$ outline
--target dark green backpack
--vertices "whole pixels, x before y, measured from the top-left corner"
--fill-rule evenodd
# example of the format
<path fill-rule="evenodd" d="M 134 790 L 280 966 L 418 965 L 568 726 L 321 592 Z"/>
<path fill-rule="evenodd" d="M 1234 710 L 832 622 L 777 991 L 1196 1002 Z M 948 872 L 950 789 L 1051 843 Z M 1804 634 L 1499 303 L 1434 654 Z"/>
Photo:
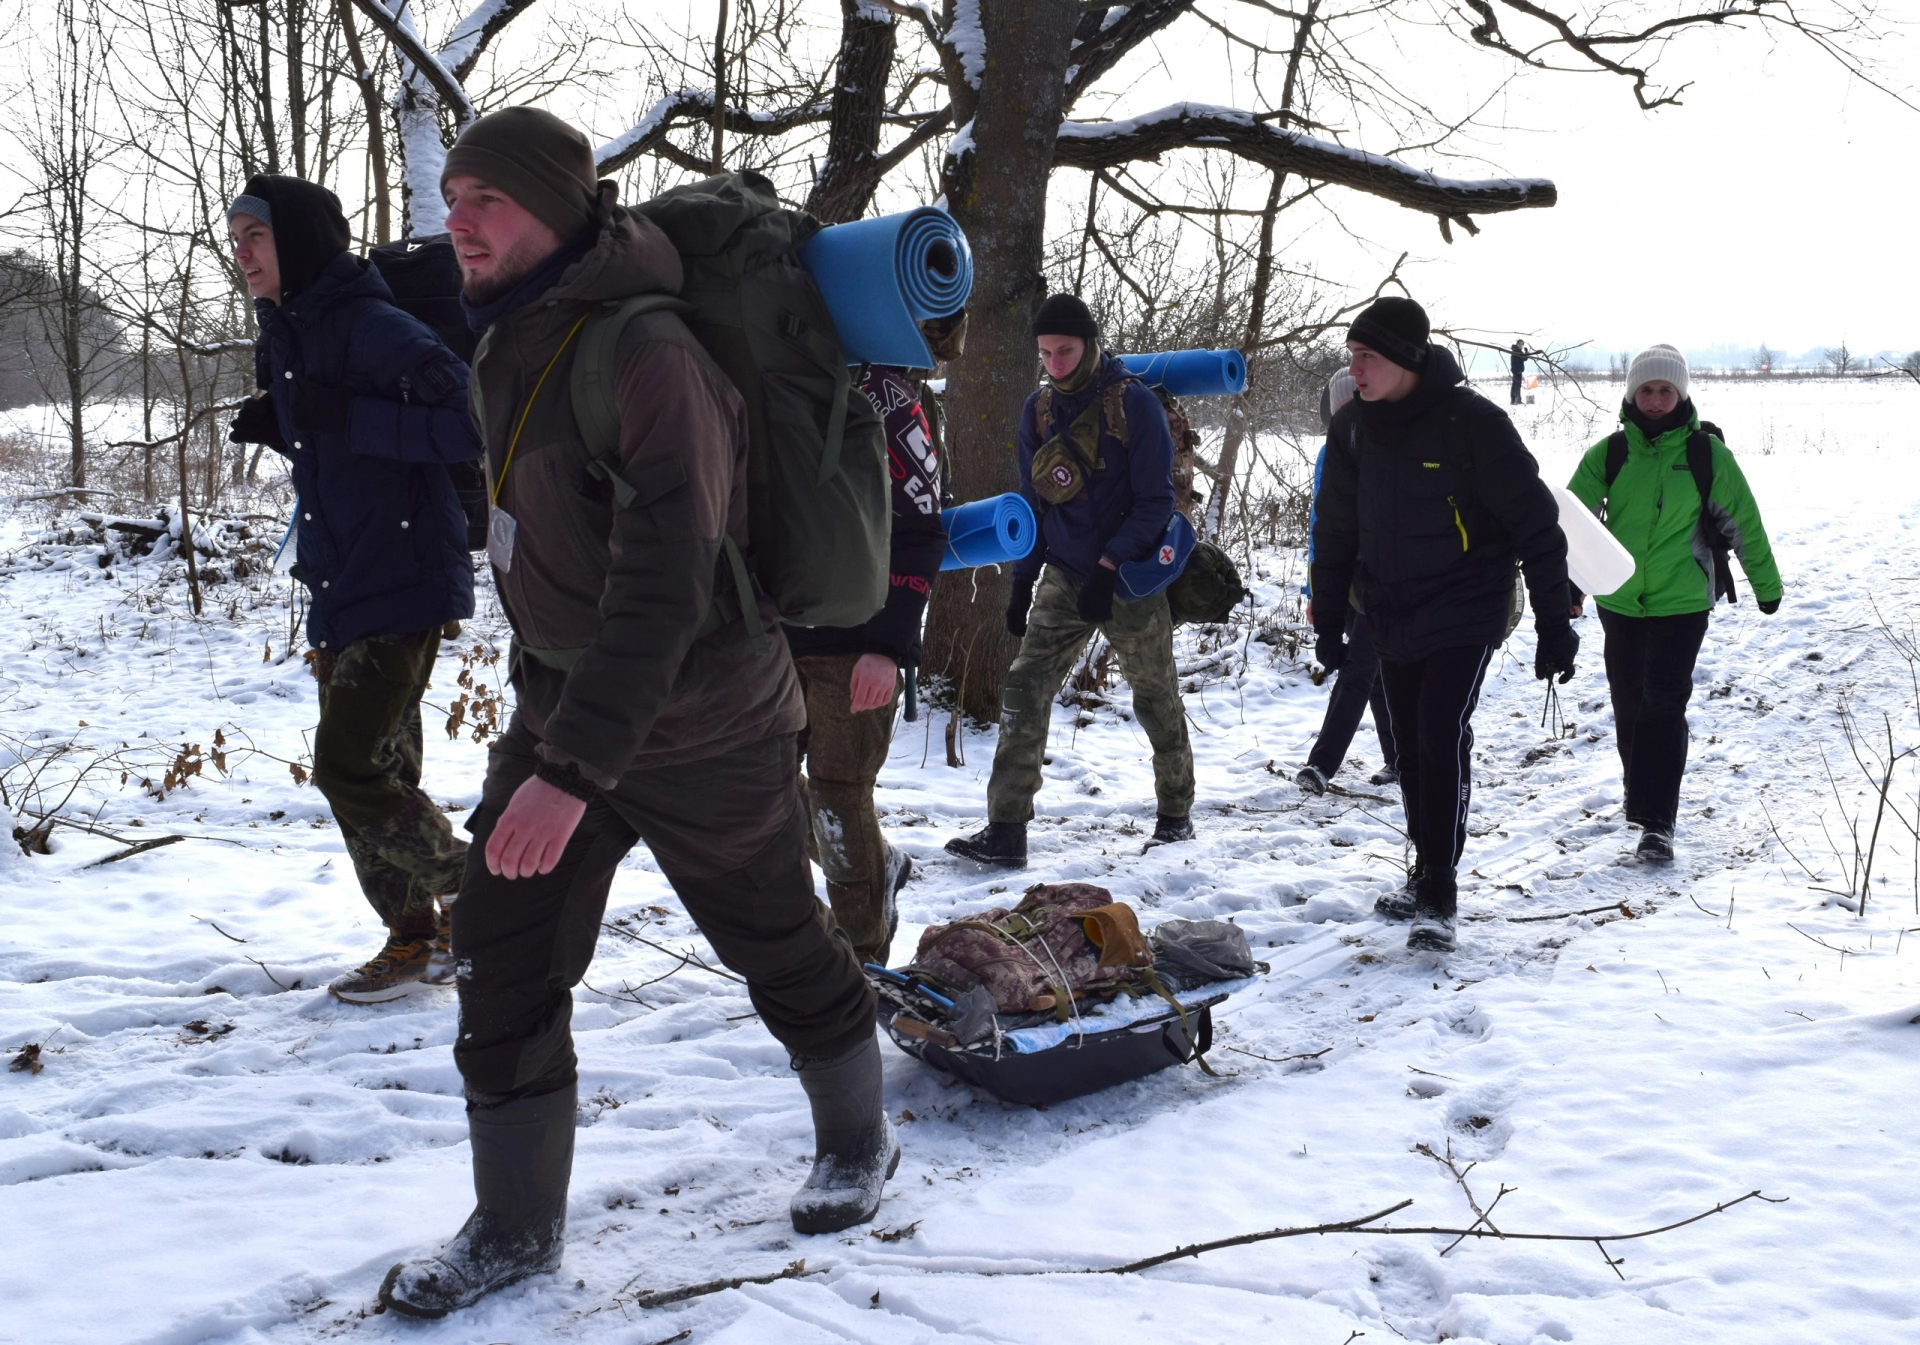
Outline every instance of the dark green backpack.
<path fill-rule="evenodd" d="M 628 320 L 645 312 L 676 311 L 745 399 L 749 422 L 749 547 L 744 559 L 729 542 L 726 551 L 739 592 L 748 571 L 788 624 L 853 628 L 863 624 L 885 604 L 889 582 L 891 504 L 883 422 L 867 398 L 855 389 L 831 318 L 812 276 L 797 260 L 796 251 L 823 226 L 808 214 L 782 207 L 771 183 L 758 173 L 740 171 L 689 183 L 631 209 L 663 230 L 680 254 L 686 276 L 679 298 L 655 293 L 612 302 L 583 328 L 570 382 L 574 412 L 590 452 L 605 460 L 618 444 L 615 353 Z"/>
<path fill-rule="evenodd" d="M 1247 597 L 1247 592 L 1229 555 L 1216 545 L 1200 539 L 1196 544 L 1181 574 L 1165 591 L 1174 623 L 1217 624 L 1226 620 L 1234 607 Z"/>

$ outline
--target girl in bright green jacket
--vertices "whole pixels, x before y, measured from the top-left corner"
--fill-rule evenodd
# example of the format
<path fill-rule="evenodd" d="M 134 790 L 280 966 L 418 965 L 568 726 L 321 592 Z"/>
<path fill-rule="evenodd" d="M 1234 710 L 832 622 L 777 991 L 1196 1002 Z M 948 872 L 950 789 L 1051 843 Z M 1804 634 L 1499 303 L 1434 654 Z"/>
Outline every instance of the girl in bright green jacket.
<path fill-rule="evenodd" d="M 1682 353 L 1670 345 L 1654 345 L 1632 360 L 1621 414 L 1622 430 L 1590 448 L 1568 485 L 1634 557 L 1635 573 L 1619 590 L 1595 599 L 1605 636 L 1605 663 L 1625 781 L 1625 820 L 1643 830 L 1637 853 L 1648 862 L 1671 862 L 1680 784 L 1689 744 L 1685 708 L 1691 695 L 1693 670 L 1714 604 L 1721 595 L 1735 601 L 1727 555 L 1738 558 L 1761 612 L 1772 615 L 1779 607 L 1783 587 L 1756 503 L 1736 460 L 1718 435 L 1705 430 L 1689 396 L 1689 369 Z M 1700 482 L 1708 481 L 1704 510 Z"/>

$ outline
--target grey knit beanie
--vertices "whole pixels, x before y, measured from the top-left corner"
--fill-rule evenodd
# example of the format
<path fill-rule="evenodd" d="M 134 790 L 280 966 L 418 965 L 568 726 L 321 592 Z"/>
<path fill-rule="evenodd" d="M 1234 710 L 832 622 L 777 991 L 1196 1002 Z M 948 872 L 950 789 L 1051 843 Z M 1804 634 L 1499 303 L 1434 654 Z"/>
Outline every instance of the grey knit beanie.
<path fill-rule="evenodd" d="M 1689 397 L 1689 369 L 1685 356 L 1674 346 L 1667 344 L 1656 344 L 1642 351 L 1634 357 L 1628 370 L 1626 399 L 1631 400 L 1642 386 L 1653 381 L 1667 381 L 1676 388 L 1682 401 Z"/>

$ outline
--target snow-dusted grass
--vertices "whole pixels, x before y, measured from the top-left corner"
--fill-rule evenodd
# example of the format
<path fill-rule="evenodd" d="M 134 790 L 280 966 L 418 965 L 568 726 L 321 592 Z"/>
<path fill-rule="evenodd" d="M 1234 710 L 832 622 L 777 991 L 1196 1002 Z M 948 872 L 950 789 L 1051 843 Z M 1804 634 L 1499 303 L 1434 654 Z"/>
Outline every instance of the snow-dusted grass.
<path fill-rule="evenodd" d="M 314 717 L 311 682 L 287 650 L 284 578 L 217 588 L 197 621 L 163 565 L 0 572 L 0 732 L 12 752 L 71 742 L 73 763 L 122 751 L 156 779 L 181 745 L 227 739 L 229 779 L 212 767 L 166 797 L 97 773 L 66 811 L 126 840 L 58 827 L 50 856 L 0 852 L 0 1046 L 41 1045 L 42 1072 L 0 1073 L 0 1341 L 660 1341 L 958 1341 L 1451 1339 L 1489 1342 L 1908 1341 L 1920 1331 L 1912 1237 L 1920 1212 L 1920 1151 L 1911 1120 L 1920 1064 L 1920 959 L 1911 838 L 1892 823 L 1865 918 L 1812 887 L 1845 885 L 1844 822 L 1866 804 L 1836 716 L 1840 696 L 1906 744 L 1920 738 L 1910 681 L 1875 612 L 1906 628 L 1920 571 L 1913 425 L 1920 389 L 1893 384 L 1703 385 L 1701 409 L 1724 427 L 1759 494 L 1788 583 L 1781 614 L 1722 608 L 1701 659 L 1678 864 L 1663 872 L 1631 863 L 1595 623 L 1561 707 L 1574 735 L 1549 742 L 1525 626 L 1491 674 L 1482 704 L 1459 954 L 1413 959 L 1369 906 L 1400 878 L 1399 805 L 1365 783 L 1376 750 L 1364 725 L 1340 797 L 1305 801 L 1290 784 L 1325 705 L 1300 666 L 1245 633 L 1189 685 L 1200 790 L 1197 842 L 1141 853 L 1153 810 L 1145 738 L 1122 712 L 1060 710 L 1028 875 L 962 872 L 940 845 L 981 820 L 992 733 L 969 734 L 965 769 L 947 769 L 937 724 L 902 725 L 880 794 L 889 836 L 917 859 L 895 960 L 926 924 L 1011 899 L 1027 881 L 1101 882 L 1148 916 L 1232 916 L 1273 969 L 1220 1013 L 1213 1080 L 1189 1067 L 1041 1112 L 1001 1106 L 887 1048 L 888 1100 L 907 1149 L 876 1226 L 905 1236 L 794 1237 L 784 1210 L 811 1146 L 801 1092 L 737 985 L 690 968 L 623 998 L 677 959 L 610 935 L 575 1002 L 583 1100 L 566 1269 L 434 1327 L 366 1315 L 385 1266 L 453 1231 L 471 1202 L 450 993 L 351 1009 L 314 987 L 371 952 L 379 936 L 320 797 L 291 777 Z M 1628 1232 L 1680 1219 L 1757 1188 L 1771 1197 L 1648 1241 L 1585 1245 L 1377 1237 L 1260 1243 L 1122 1278 L 986 1273 L 1103 1265 L 1231 1233 L 1356 1216 L 1413 1198 L 1395 1223 L 1470 1224 L 1461 1188 L 1419 1145 L 1457 1158 L 1506 1231 Z M 643 849 L 618 874 L 608 917 L 671 948 L 702 946 Z M 1556 478 L 1605 427 L 1578 407 L 1537 405 L 1521 421 Z M 429 786 L 456 808 L 476 801 L 485 753 L 439 735 L 430 713 Z M 820 1274 L 647 1311 L 631 1306 L 639 1292 L 777 1270 L 802 1257 Z M 1297 566 L 1272 555 L 1257 601 L 1290 614 Z M 45 504 L 0 519 L 0 556 L 46 527 Z M 190 839 L 97 868 L 130 842 L 176 832 Z M 444 707 L 459 669 L 450 650 L 429 700 Z M 503 637 L 497 613 L 485 613 L 462 648 Z M 1208 663 L 1184 634 L 1182 667 Z"/>

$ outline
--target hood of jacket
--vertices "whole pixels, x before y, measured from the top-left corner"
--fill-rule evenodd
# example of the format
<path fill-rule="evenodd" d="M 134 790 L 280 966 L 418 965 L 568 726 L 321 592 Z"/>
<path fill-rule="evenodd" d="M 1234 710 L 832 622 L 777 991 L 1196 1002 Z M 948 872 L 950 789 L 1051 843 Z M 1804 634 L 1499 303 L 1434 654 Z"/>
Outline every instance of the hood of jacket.
<path fill-rule="evenodd" d="M 595 243 L 579 261 L 565 271 L 546 296 L 547 300 L 592 302 L 654 292 L 679 293 L 685 277 L 679 253 L 659 226 L 617 205 L 612 184 L 603 184 L 596 216 L 601 223 Z"/>

